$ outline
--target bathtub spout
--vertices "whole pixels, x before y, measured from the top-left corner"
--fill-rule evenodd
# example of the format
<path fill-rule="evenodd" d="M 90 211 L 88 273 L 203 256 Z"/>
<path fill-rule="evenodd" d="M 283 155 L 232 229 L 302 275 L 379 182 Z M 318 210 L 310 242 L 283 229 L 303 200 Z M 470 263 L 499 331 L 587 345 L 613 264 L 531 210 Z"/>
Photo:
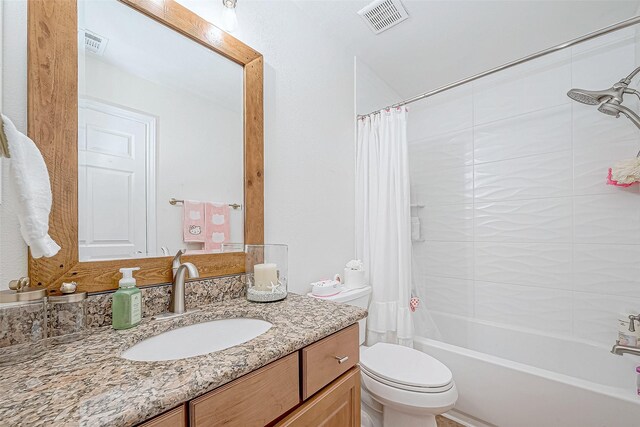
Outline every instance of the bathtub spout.
<path fill-rule="evenodd" d="M 616 340 L 616 344 L 612 347 L 611 352 L 612 353 L 620 356 L 626 353 L 632 354 L 635 355 L 640 356 L 640 348 L 636 347 L 621 345 L 618 340 L 617 342 Z"/>

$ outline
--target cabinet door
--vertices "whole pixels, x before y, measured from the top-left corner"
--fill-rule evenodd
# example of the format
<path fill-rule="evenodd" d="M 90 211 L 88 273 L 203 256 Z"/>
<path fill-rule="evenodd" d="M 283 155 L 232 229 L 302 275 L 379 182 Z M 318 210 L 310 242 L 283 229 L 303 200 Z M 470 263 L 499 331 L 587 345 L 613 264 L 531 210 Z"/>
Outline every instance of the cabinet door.
<path fill-rule="evenodd" d="M 186 409 L 184 404 L 160 415 L 139 425 L 138 427 L 186 427 L 187 423 L 186 414 Z"/>
<path fill-rule="evenodd" d="M 300 403 L 299 388 L 299 364 L 298 353 L 293 353 L 230 383 L 191 401 L 189 410 L 190 422 L 190 427 L 215 427 L 219 426 L 260 427 L 267 425 Z"/>
<path fill-rule="evenodd" d="M 324 387 L 356 365 L 359 360 L 359 326 L 357 323 L 306 347 L 302 351 L 302 399 L 306 400 Z"/>
<path fill-rule="evenodd" d="M 343 375 L 311 398 L 283 420 L 276 425 L 279 427 L 360 427 L 361 420 L 360 403 L 360 367 L 355 367 Z"/>

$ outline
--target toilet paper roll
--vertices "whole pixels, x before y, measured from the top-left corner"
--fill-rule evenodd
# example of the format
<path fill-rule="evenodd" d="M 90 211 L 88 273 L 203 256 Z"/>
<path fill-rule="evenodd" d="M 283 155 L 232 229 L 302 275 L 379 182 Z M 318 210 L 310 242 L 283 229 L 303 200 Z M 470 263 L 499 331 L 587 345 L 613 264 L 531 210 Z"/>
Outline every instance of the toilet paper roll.
<path fill-rule="evenodd" d="M 353 288 L 363 286 L 365 283 L 365 275 L 363 270 L 353 270 L 345 268 L 344 271 L 344 285 L 349 288 Z"/>

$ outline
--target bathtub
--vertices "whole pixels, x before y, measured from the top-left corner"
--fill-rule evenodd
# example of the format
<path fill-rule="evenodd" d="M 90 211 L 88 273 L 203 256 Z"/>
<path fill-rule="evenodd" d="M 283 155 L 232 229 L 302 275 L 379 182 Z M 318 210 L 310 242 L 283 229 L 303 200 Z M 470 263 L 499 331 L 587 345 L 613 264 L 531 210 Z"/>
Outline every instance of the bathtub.
<path fill-rule="evenodd" d="M 640 364 L 640 358 L 627 355 L 622 357 L 611 354 L 609 348 L 586 342 L 570 341 L 561 337 L 541 334 L 534 331 L 519 329 L 432 311 L 431 316 L 438 327 L 440 336 L 438 340 L 419 336 L 414 339 L 414 347 L 438 359 L 450 368 L 459 391 L 459 398 L 451 417 L 469 426 L 532 427 L 640 427 L 640 397 L 636 395 L 636 382 L 635 367 Z"/>

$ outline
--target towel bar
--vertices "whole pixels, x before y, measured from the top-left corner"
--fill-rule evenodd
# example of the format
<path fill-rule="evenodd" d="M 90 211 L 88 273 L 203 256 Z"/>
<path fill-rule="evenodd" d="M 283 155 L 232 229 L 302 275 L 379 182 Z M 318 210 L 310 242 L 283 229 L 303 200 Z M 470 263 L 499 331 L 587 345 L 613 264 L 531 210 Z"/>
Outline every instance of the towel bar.
<path fill-rule="evenodd" d="M 174 199 L 176 198 L 172 198 L 169 200 L 169 204 L 176 206 L 178 203 L 184 203 L 184 200 Z M 242 206 L 243 205 L 234 203 L 232 204 L 228 204 L 228 206 L 232 208 L 237 210 L 242 208 Z"/>

